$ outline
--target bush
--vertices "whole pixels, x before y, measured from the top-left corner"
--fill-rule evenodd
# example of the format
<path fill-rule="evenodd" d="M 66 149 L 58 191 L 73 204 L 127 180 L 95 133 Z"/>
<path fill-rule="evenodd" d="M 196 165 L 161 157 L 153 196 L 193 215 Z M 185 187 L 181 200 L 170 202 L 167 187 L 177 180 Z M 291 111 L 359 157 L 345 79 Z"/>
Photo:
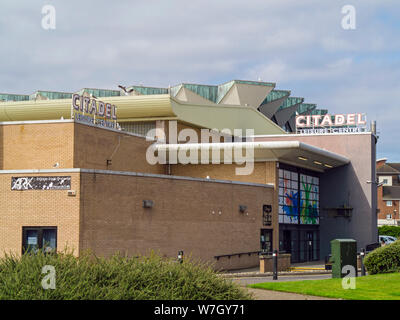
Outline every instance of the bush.
<path fill-rule="evenodd" d="M 392 243 L 376 249 L 368 254 L 366 256 L 364 262 L 366 268 L 369 274 L 387 273 L 400 272 L 400 240 L 399 240 Z"/>
<path fill-rule="evenodd" d="M 378 231 L 379 235 L 385 235 L 392 236 L 398 238 L 400 238 L 400 226 L 380 226 L 382 227 L 378 227 Z"/>
<path fill-rule="evenodd" d="M 26 299 L 30 300 L 43 299 L 69 300 L 82 299 L 93 300 L 97 299 L 140 300 L 165 299 L 165 300 L 184 299 L 188 300 L 193 299 L 199 300 L 206 299 L 249 299 L 250 297 L 245 291 L 236 284 L 217 275 L 210 266 L 185 260 L 182 264 L 162 258 L 154 253 L 147 257 L 128 258 L 115 255 L 110 258 L 99 258 L 87 253 L 82 255 L 78 258 L 69 253 L 64 252 L 59 254 L 26 254 L 20 257 L 8 255 L 0 260 L 0 299 Z M 54 266 L 56 273 L 56 289 L 42 289 L 42 281 L 46 274 L 42 274 L 42 268 L 46 265 Z"/>

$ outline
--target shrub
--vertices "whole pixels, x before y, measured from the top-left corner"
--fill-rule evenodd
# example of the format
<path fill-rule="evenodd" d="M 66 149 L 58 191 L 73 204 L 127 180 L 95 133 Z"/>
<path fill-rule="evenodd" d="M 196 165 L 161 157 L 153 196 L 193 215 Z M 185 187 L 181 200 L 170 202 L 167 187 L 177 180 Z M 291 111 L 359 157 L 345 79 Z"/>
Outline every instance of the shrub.
<path fill-rule="evenodd" d="M 399 240 L 392 243 L 376 249 L 368 254 L 366 256 L 364 262 L 366 268 L 369 274 L 387 273 L 400 272 L 400 240 Z"/>
<path fill-rule="evenodd" d="M 186 260 L 181 264 L 174 261 L 162 258 L 154 253 L 146 257 L 127 258 L 116 255 L 110 258 L 99 258 L 89 253 L 83 254 L 78 258 L 67 252 L 47 255 L 39 252 L 37 255 L 27 254 L 17 257 L 9 254 L 0 260 L 0 299 L 44 299 L 69 300 L 82 299 L 93 300 L 98 299 L 139 300 L 165 299 L 167 300 L 182 299 L 188 300 L 193 299 L 199 300 L 206 299 L 249 299 L 250 297 L 242 288 L 228 280 L 223 279 L 207 265 Z M 56 271 L 56 289 L 42 289 L 42 279 L 47 275 L 42 273 L 42 268 L 46 265 L 54 266 Z"/>
<path fill-rule="evenodd" d="M 385 235 L 392 236 L 398 238 L 400 238 L 400 226 L 382 226 L 378 228 L 378 231 L 379 235 Z"/>

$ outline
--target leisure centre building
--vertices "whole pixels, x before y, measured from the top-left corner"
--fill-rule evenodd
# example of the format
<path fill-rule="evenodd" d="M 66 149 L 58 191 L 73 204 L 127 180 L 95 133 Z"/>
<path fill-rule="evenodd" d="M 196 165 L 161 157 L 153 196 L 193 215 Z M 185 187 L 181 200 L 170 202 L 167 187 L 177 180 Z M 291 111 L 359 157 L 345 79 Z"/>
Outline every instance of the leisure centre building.
<path fill-rule="evenodd" d="M 0 186 L 1 190 L 0 251 L 20 253 L 28 248 L 50 248 L 61 250 L 67 246 L 77 254 L 88 248 L 98 255 L 110 255 L 118 252 L 129 255 L 144 254 L 153 249 L 168 257 L 175 257 L 180 250 L 196 258 L 214 263 L 216 268 L 235 269 L 258 265 L 259 251 L 270 252 L 274 249 L 291 254 L 292 262 L 320 260 L 330 253 L 330 240 L 337 238 L 354 238 L 360 248 L 377 241 L 377 223 L 375 170 L 376 138 L 373 132 L 355 130 L 353 126 L 314 130 L 310 134 L 296 130 L 296 114 L 300 124 L 308 116 L 321 120 L 331 118 L 327 111 L 305 102 L 303 98 L 290 97 L 290 91 L 276 89 L 273 83 L 235 80 L 218 86 L 183 84 L 169 88 L 134 86 L 120 90 L 83 89 L 76 93 L 51 92 L 39 91 L 32 95 L 0 94 L 0 127 L 1 155 Z M 243 157 L 242 150 L 250 154 Z M 349 120 L 358 118 L 350 115 Z"/>

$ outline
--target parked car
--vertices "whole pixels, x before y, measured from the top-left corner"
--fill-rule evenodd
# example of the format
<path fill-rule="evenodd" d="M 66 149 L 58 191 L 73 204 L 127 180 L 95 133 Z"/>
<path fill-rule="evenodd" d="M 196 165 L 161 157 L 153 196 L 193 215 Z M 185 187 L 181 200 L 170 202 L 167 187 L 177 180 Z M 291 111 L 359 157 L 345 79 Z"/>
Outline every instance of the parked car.
<path fill-rule="evenodd" d="M 383 235 L 379 235 L 379 241 L 381 244 L 383 240 L 385 244 L 389 244 L 393 242 L 397 241 L 397 238 L 390 236 Z"/>

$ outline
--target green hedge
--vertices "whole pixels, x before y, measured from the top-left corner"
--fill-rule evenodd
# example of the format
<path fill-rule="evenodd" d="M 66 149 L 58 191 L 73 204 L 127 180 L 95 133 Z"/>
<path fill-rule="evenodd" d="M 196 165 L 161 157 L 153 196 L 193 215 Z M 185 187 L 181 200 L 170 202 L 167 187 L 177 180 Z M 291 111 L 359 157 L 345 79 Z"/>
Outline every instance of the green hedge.
<path fill-rule="evenodd" d="M 400 238 L 400 226 L 380 226 L 382 227 L 378 227 L 378 231 L 379 235 L 385 235 L 392 236 L 398 238 Z"/>
<path fill-rule="evenodd" d="M 400 272 L 400 239 L 388 245 L 378 248 L 366 255 L 364 262 L 367 270 L 369 274 L 387 273 Z"/>
<path fill-rule="evenodd" d="M 47 255 L 40 253 L 36 255 L 27 254 L 20 257 L 9 255 L 0 260 L 0 299 L 25 299 L 29 300 L 54 299 L 67 300 L 83 299 L 94 300 L 98 299 L 139 300 L 164 299 L 169 300 L 180 299 L 199 299 L 249 299 L 250 295 L 236 284 L 217 275 L 210 266 L 185 260 L 182 264 L 166 259 L 154 254 L 147 257 L 127 258 L 116 256 L 107 259 L 99 258 L 87 253 L 78 258 L 69 253 Z M 43 289 L 42 281 L 47 274 L 42 274 L 42 268 L 46 265 L 54 266 L 56 273 L 55 289 Z"/>

